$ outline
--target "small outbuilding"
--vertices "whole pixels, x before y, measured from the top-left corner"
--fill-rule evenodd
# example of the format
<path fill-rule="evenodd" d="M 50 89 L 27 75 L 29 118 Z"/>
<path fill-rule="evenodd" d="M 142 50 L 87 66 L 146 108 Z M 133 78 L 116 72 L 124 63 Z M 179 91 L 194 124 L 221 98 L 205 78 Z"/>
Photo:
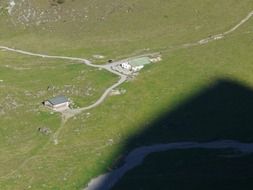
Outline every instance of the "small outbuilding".
<path fill-rule="evenodd" d="M 149 57 L 139 57 L 141 58 L 137 58 L 129 60 L 129 64 L 133 67 L 142 66 L 152 63 L 151 62 Z"/>
<path fill-rule="evenodd" d="M 124 69 L 126 69 L 130 71 L 132 69 L 131 65 L 127 62 L 123 62 L 122 64 L 121 62 L 121 67 Z"/>
<path fill-rule="evenodd" d="M 44 105 L 51 108 L 55 111 L 63 111 L 69 109 L 69 107 L 70 101 L 64 96 L 58 96 L 47 100 L 43 102 Z"/>
<path fill-rule="evenodd" d="M 142 58 L 138 58 L 130 60 L 129 61 L 129 65 L 131 65 L 133 71 L 135 71 L 135 72 L 140 70 L 146 65 L 151 63 L 150 58 L 148 57 L 140 57 Z"/>
<path fill-rule="evenodd" d="M 137 58 L 128 60 L 128 62 L 121 63 L 121 67 L 128 70 L 135 72 L 139 71 L 140 70 L 146 65 L 151 63 L 151 61 L 149 57 L 139 57 L 141 58 Z"/>

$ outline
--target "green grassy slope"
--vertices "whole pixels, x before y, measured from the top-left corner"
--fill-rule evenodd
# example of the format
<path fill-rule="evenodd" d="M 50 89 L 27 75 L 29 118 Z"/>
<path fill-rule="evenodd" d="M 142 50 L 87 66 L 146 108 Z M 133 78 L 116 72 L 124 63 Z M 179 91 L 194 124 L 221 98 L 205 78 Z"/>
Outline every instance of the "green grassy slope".
<path fill-rule="evenodd" d="M 76 117 L 61 126 L 60 116 L 49 112 L 40 107 L 40 102 L 54 93 L 45 91 L 49 84 L 53 83 L 59 93 L 65 90 L 64 85 L 75 85 L 78 94 L 69 94 L 79 105 L 87 105 L 98 97 L 105 88 L 116 80 L 110 74 L 95 70 L 79 64 L 62 61 L 38 59 L 33 57 L 19 56 L 12 53 L 0 52 L 0 82 L 1 111 L 4 107 L 5 112 L 0 121 L 1 136 L 0 141 L 0 164 L 1 168 L 0 185 L 1 189 L 80 189 L 93 177 L 107 170 L 112 163 L 128 151 L 128 141 L 133 136 L 144 131 L 162 113 L 171 111 L 190 97 L 220 78 L 228 78 L 239 82 L 249 88 L 253 88 L 252 65 L 252 19 L 234 33 L 222 40 L 213 42 L 209 44 L 188 49 L 174 50 L 163 54 L 163 61 L 146 67 L 137 78 L 121 86 L 127 91 L 125 95 L 110 97 L 100 106 Z M 97 1 L 87 1 L 75 0 L 76 4 L 69 2 L 64 3 L 65 9 L 73 6 L 77 9 L 85 5 L 81 2 L 86 2 L 91 10 L 89 14 L 91 19 L 84 23 L 79 20 L 53 23 L 47 23 L 38 26 L 32 25 L 25 27 L 19 24 L 15 27 L 9 22 L 6 15 L 0 15 L 0 29 L 0 44 L 43 53 L 81 56 L 90 57 L 94 54 L 101 54 L 111 58 L 124 57 L 131 54 L 138 54 L 142 52 L 159 50 L 179 44 L 195 41 L 212 34 L 222 32 L 230 28 L 249 13 L 253 8 L 251 1 L 244 0 L 239 3 L 235 0 L 208 1 L 128 1 L 129 5 L 133 6 L 133 10 L 128 13 L 124 10 L 118 8 L 103 21 L 97 21 L 104 12 L 110 10 L 114 1 L 105 1 L 106 6 Z M 152 136 L 148 139 L 136 139 L 131 146 L 136 146 L 161 141 L 166 142 L 187 139 L 200 139 L 175 132 L 175 136 L 162 137 L 158 135 Z M 45 126 L 50 128 L 54 132 L 62 126 L 57 147 L 50 140 L 50 136 L 45 136 L 38 133 L 36 128 Z M 94 96 L 86 96 L 83 100 L 82 87 L 90 86 L 95 89 Z M 206 139 L 221 137 L 223 133 L 217 135 L 208 135 Z M 4 104 L 11 101 L 20 106 L 16 107 Z M 253 141 L 252 133 L 246 133 L 248 140 Z M 245 140 L 243 135 L 236 137 L 240 140 Z M 164 130 L 158 127 L 155 134 Z M 41 1 L 35 1 L 44 6 Z M 160 24 L 154 27 L 156 23 Z"/>
<path fill-rule="evenodd" d="M 0 114 L 1 118 L 0 123 L 0 140 L 1 152 L 0 157 L 1 163 L 1 168 L 0 175 L 3 176 L 7 175 L 24 163 L 25 160 L 35 155 L 48 143 L 52 143 L 52 135 L 61 125 L 61 119 L 59 114 L 49 112 L 51 111 L 42 107 L 42 101 L 55 96 L 64 94 L 72 100 L 75 107 L 88 105 L 95 101 L 101 96 L 105 89 L 114 83 L 117 79 L 110 73 L 87 67 L 81 63 L 77 63 L 54 60 L 48 60 L 37 58 L 17 55 L 12 53 L 0 52 L 0 76 L 1 80 L 0 87 L 0 99 L 1 105 Z M 47 127 L 53 133 L 47 136 L 39 133 L 37 129 Z"/>
<path fill-rule="evenodd" d="M 28 165 L 23 167 L 14 175 L 4 180 L 1 180 L 1 185 L 6 188 L 17 189 L 31 185 L 36 189 L 77 189 L 86 183 L 92 177 L 106 170 L 106 167 L 122 154 L 120 150 L 125 150 L 123 145 L 127 142 L 127 138 L 145 129 L 146 126 L 161 113 L 166 110 L 173 110 L 180 102 L 214 81 L 218 78 L 223 78 L 223 77 L 236 79 L 249 86 L 253 86 L 253 80 L 250 74 L 251 68 L 250 62 L 248 61 L 251 56 L 251 44 L 247 43 L 253 34 L 247 34 L 239 33 L 224 40 L 211 43 L 207 45 L 185 50 L 179 50 L 170 55 L 165 56 L 164 61 L 155 65 L 146 68 L 135 80 L 122 86 L 128 90 L 126 94 L 120 97 L 110 97 L 102 106 L 90 111 L 90 116 L 85 113 L 75 119 L 68 122 L 60 135 L 60 144 L 56 146 L 50 145 L 46 146 L 42 152 L 38 154 L 36 159 L 31 160 Z M 166 139 L 162 139 L 162 141 L 176 141 L 177 139 L 184 140 L 179 132 L 177 135 Z M 148 143 L 158 142 L 159 136 L 152 136 Z M 216 52 L 222 52 L 222 56 L 214 56 Z M 209 136 L 208 139 L 217 138 L 217 136 Z M 115 142 L 110 146 L 110 138 Z M 251 133 L 247 133 L 248 137 L 252 139 Z M 194 140 L 190 137 L 184 137 L 185 140 L 189 139 Z M 239 135 L 238 139 L 243 140 Z M 142 98 L 144 93 L 146 98 Z"/>
<path fill-rule="evenodd" d="M 6 27 L 1 27 L 0 32 L 2 35 L 0 42 L 7 45 L 38 52 L 44 52 L 54 54 L 76 55 L 90 57 L 94 54 L 100 54 L 105 55 L 109 58 L 121 57 L 125 57 L 131 54 L 138 54 L 142 52 L 155 51 L 178 44 L 195 41 L 212 34 L 224 31 L 235 24 L 251 10 L 251 0 L 244 0 L 239 3 L 235 0 L 223 1 L 217 1 L 207 0 L 204 2 L 200 0 L 194 1 L 150 1 L 143 0 L 133 1 L 118 1 L 112 0 L 102 1 L 90 1 L 76 0 L 72 2 L 68 1 L 60 6 L 52 6 L 47 2 L 41 0 L 39 1 L 33 1 L 27 6 L 25 4 L 15 10 L 11 19 L 1 15 L 1 23 Z M 45 21 L 37 26 L 34 20 L 30 19 L 22 25 L 19 21 L 20 16 L 28 14 L 20 14 L 22 9 L 27 9 L 35 10 L 37 14 L 45 11 L 48 19 L 40 19 Z M 58 14 L 62 18 L 55 22 L 50 22 L 50 19 L 57 18 Z M 57 14 L 52 13 L 57 10 Z M 14 27 L 12 23 L 15 23 Z"/>

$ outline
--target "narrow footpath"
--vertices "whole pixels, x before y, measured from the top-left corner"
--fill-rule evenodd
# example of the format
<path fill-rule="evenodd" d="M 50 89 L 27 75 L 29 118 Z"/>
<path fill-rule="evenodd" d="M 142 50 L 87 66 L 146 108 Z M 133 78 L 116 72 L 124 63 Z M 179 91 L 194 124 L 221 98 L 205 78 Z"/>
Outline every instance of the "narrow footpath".
<path fill-rule="evenodd" d="M 114 74 L 119 76 L 120 78 L 118 82 L 107 88 L 100 98 L 93 104 L 86 107 L 76 109 L 72 109 L 62 113 L 66 120 L 67 119 L 82 112 L 93 108 L 101 104 L 106 98 L 111 91 L 112 90 L 117 87 L 123 83 L 127 80 L 127 76 L 112 69 L 113 66 L 121 63 L 127 60 L 128 59 L 126 59 L 103 65 L 99 65 L 93 64 L 90 60 L 82 58 L 65 56 L 49 55 L 43 54 L 30 52 L 22 50 L 12 48 L 0 45 L 0 49 L 25 55 L 52 59 L 61 59 L 65 60 L 78 61 L 83 63 L 88 66 L 96 68 L 104 69 Z M 223 38 L 227 35 L 235 31 L 236 30 L 250 19 L 253 15 L 253 11 L 250 12 L 250 13 L 237 24 L 229 30 L 219 34 L 213 35 L 207 38 L 202 39 L 196 42 L 183 44 L 175 48 L 188 48 L 194 46 L 205 44 L 213 41 L 222 39 Z M 152 53 L 148 54 L 132 57 L 130 58 L 153 55 L 155 53 Z M 162 51 L 166 53 L 166 50 Z"/>

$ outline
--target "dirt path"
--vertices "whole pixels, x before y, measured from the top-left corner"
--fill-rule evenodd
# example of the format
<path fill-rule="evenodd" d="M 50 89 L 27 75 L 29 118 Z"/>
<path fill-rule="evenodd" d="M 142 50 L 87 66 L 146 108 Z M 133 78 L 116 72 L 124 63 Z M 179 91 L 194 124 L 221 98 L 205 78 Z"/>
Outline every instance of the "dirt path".
<path fill-rule="evenodd" d="M 195 148 L 218 149 L 222 149 L 231 148 L 239 150 L 243 153 L 253 153 L 253 144 L 242 143 L 234 141 L 217 141 L 208 143 L 182 142 L 178 143 L 160 144 L 147 147 L 141 147 L 134 150 L 126 157 L 125 162 L 123 166 L 109 173 L 104 174 L 97 177 L 91 180 L 88 184 L 87 188 L 84 190 L 108 190 L 112 188 L 116 183 L 126 172 L 139 165 L 140 165 L 145 157 L 150 154 L 156 152 L 166 151 L 174 149 L 184 149 Z M 197 42 L 184 44 L 177 48 L 186 48 L 195 46 L 209 43 L 213 41 L 222 39 L 227 35 L 233 32 L 249 20 L 253 15 L 253 10 L 249 14 L 236 25 L 234 27 L 227 31 L 219 34 L 213 35 L 207 38 L 202 39 Z"/>
<path fill-rule="evenodd" d="M 223 33 L 223 35 L 226 35 L 231 33 L 238 29 L 238 28 L 250 19 L 253 15 L 253 11 L 251 11 L 248 15 L 235 26 L 231 29 Z"/>
<path fill-rule="evenodd" d="M 239 22 L 239 23 L 229 30 L 225 32 L 211 36 L 207 38 L 203 39 L 199 41 L 198 40 L 198 44 L 201 44 L 199 45 L 206 43 L 208 43 L 212 41 L 221 39 L 225 37 L 227 35 L 235 31 L 236 30 L 249 20 L 253 15 L 253 11 L 252 11 L 243 19 Z"/>
<path fill-rule="evenodd" d="M 63 112 L 65 118 L 68 118 L 80 113 L 83 111 L 94 108 L 95 107 L 101 104 L 106 98 L 111 91 L 112 90 L 120 85 L 126 81 L 127 77 L 127 76 L 111 69 L 112 66 L 121 62 L 123 62 L 123 60 L 121 61 L 117 61 L 117 62 L 104 65 L 98 65 L 92 64 L 92 62 L 87 59 L 74 57 L 60 56 L 45 55 L 45 54 L 34 53 L 17 49 L 11 48 L 4 46 L 0 46 L 0 49 L 13 52 L 31 56 L 39 57 L 43 58 L 56 59 L 61 59 L 65 60 L 78 61 L 83 63 L 88 66 L 104 69 L 120 77 L 119 81 L 106 89 L 102 96 L 93 104 L 83 108 L 67 110 L 68 111 Z"/>
<path fill-rule="evenodd" d="M 158 144 L 150 146 L 145 146 L 135 149 L 129 153 L 127 157 L 125 158 L 124 163 L 121 167 L 110 172 L 99 176 L 91 180 L 88 185 L 84 190 L 108 190 L 112 188 L 123 176 L 126 172 L 136 167 L 142 163 L 145 157 L 152 153 L 172 150 L 179 149 L 191 149 L 195 148 L 214 149 L 226 149 L 230 148 L 238 150 L 242 153 L 253 153 L 253 143 L 243 143 L 235 141 L 229 141 L 223 140 L 225 141 L 217 141 L 205 143 L 191 142 L 183 142 L 163 144 Z"/>
<path fill-rule="evenodd" d="M 106 98 L 112 89 L 116 88 L 117 87 L 126 81 L 127 77 L 127 76 L 117 72 L 111 69 L 111 68 L 114 64 L 118 64 L 121 62 L 125 61 L 127 59 L 120 61 L 104 65 L 98 65 L 92 64 L 92 62 L 87 59 L 74 57 L 60 56 L 47 55 L 43 54 L 29 52 L 0 45 L 0 49 L 25 55 L 52 59 L 60 59 L 65 60 L 78 61 L 92 67 L 104 69 L 119 76 L 120 78 L 118 82 L 114 84 L 110 87 L 106 89 L 102 96 L 93 104 L 89 106 L 77 109 L 69 110 L 63 113 L 63 118 L 67 120 L 69 118 L 81 113 L 83 111 L 85 111 L 94 108 L 102 103 Z M 184 44 L 174 48 L 186 48 L 198 45 L 200 45 L 208 43 L 212 41 L 221 39 L 227 35 L 235 31 L 236 30 L 246 22 L 253 16 L 253 11 L 252 11 L 235 26 L 229 30 L 220 34 L 214 35 L 204 39 L 197 41 L 199 42 Z M 29 158 L 22 163 L 17 169 L 4 176 L 0 176 L 0 179 L 8 177 L 12 175 L 17 172 L 20 168 L 24 167 L 28 161 L 32 159 L 38 157 L 36 156 L 31 156 L 33 157 Z M 53 142 L 54 140 L 56 145 L 58 141 L 57 137 L 59 133 L 64 125 L 64 122 L 55 134 L 53 138 Z M 145 54 L 145 56 L 152 55 L 154 54 L 152 53 L 148 54 Z M 162 52 L 166 52 L 168 50 L 166 50 Z M 137 57 L 141 57 L 139 56 L 134 56 Z"/>
<path fill-rule="evenodd" d="M 72 109 L 66 110 L 62 112 L 65 122 L 66 121 L 70 118 L 82 112 L 96 107 L 100 105 L 100 104 L 104 102 L 104 101 L 111 91 L 117 87 L 122 84 L 127 80 L 127 76 L 123 75 L 121 77 L 120 75 L 120 80 L 116 83 L 111 86 L 112 87 L 107 88 L 100 98 L 93 104 L 86 107 L 84 107 L 76 109 Z"/>
<path fill-rule="evenodd" d="M 227 31 L 224 32 L 219 34 L 212 35 L 206 38 L 200 40 L 196 42 L 188 43 L 173 47 L 162 50 L 163 53 L 166 52 L 177 49 L 188 48 L 192 47 L 209 43 L 213 41 L 219 40 L 223 39 L 226 35 L 228 35 L 233 32 L 235 31 L 249 20 L 253 15 L 253 11 L 250 12 L 250 13 L 237 24 L 232 28 Z"/>
<path fill-rule="evenodd" d="M 57 59 L 69 60 L 76 61 L 84 62 L 87 65 L 93 67 L 102 67 L 99 65 L 95 65 L 91 63 L 92 62 L 86 59 L 73 57 L 61 56 L 57 56 L 47 55 L 43 54 L 35 53 L 30 52 L 17 49 L 11 48 L 4 46 L 0 46 L 0 49 L 3 49 L 4 50 L 13 52 L 25 55 L 33 56 L 38 57 L 44 58 Z"/>
<path fill-rule="evenodd" d="M 119 76 L 120 78 L 118 82 L 107 88 L 100 98 L 93 104 L 86 107 L 75 109 L 68 110 L 64 112 L 63 113 L 63 118 L 66 120 L 84 111 L 94 108 L 102 103 L 106 98 L 111 91 L 112 90 L 120 85 L 126 81 L 127 77 L 127 76 L 111 69 L 112 66 L 120 63 L 126 61 L 124 60 L 118 61 L 113 63 L 102 65 L 98 65 L 92 64 L 92 62 L 87 59 L 75 57 L 59 56 L 50 55 L 35 53 L 30 52 L 22 50 L 11 48 L 4 46 L 0 46 L 0 49 L 13 52 L 31 56 L 41 57 L 42 58 L 59 59 L 75 61 L 79 61 L 87 65 L 92 67 L 104 69 L 114 74 Z M 208 37 L 209 38 L 202 39 L 197 42 L 184 44 L 178 47 L 179 48 L 185 48 L 208 43 L 215 40 L 219 40 L 223 38 L 227 35 L 233 32 L 250 19 L 253 15 L 253 11 L 252 10 L 249 14 L 236 25 L 234 27 L 227 31 L 219 34 Z M 154 54 L 155 53 L 153 53 L 145 55 L 146 56 Z"/>

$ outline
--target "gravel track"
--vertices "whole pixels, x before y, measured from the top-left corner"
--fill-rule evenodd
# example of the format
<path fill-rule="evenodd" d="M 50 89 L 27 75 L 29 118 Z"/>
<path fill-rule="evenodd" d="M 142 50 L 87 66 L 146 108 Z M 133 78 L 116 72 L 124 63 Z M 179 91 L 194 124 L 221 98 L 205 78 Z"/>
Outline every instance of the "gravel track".
<path fill-rule="evenodd" d="M 61 56 L 57 56 L 34 53 L 22 50 L 12 48 L 5 46 L 0 45 L 0 49 L 25 55 L 53 59 L 61 59 L 65 60 L 78 61 L 95 68 L 99 68 L 104 69 L 119 76 L 120 77 L 119 81 L 110 87 L 106 89 L 102 96 L 93 104 L 89 106 L 77 109 L 70 110 L 62 115 L 66 114 L 66 119 L 80 113 L 80 112 L 91 109 L 101 104 L 105 99 L 112 89 L 113 89 L 125 82 L 127 78 L 127 76 L 117 72 L 111 69 L 111 65 L 112 66 L 121 62 L 126 61 L 124 60 L 104 65 L 98 65 L 92 64 L 92 62 L 87 59 L 74 57 Z M 184 44 L 176 48 L 186 48 L 211 42 L 212 41 L 222 39 L 226 35 L 230 34 L 236 30 L 253 16 L 253 11 L 252 11 L 235 26 L 229 30 L 220 34 L 214 35 L 210 37 L 197 41 L 199 42 Z M 107 178 L 110 177 L 110 180 L 107 182 L 110 184 L 115 183 L 122 176 L 116 176 L 113 174 L 106 174 L 94 179 L 89 183 L 87 190 L 96 190 L 96 186 L 102 181 L 107 180 Z M 155 145 L 150 149 L 155 150 L 148 153 L 145 147 L 146 154 L 150 154 L 152 152 L 156 152 L 163 151 L 164 147 L 168 146 L 171 147 L 171 143 L 166 145 Z M 29 158 L 23 162 L 17 169 L 4 176 L 0 176 L 0 179 L 8 177 L 14 174 L 28 162 L 31 159 Z M 142 163 L 143 158 L 139 161 L 129 161 L 133 162 L 133 166 L 129 167 L 131 168 L 136 166 L 141 161 Z M 232 141 L 229 141 L 236 143 L 233 145 L 241 145 L 243 144 Z M 165 148 L 166 150 L 173 149 L 171 148 Z M 185 146 L 185 144 L 180 144 L 180 146 Z M 154 55 L 152 54 L 147 54 L 144 56 L 150 55 Z M 222 143 L 219 143 L 221 148 Z M 250 148 L 253 146 L 250 143 Z M 230 148 L 236 148 L 235 146 Z M 140 154 L 143 154 L 142 150 Z M 105 189 L 109 189 L 106 186 Z M 110 176 L 115 176 L 111 178 Z M 119 173 L 122 174 L 122 171 Z M 162 51 L 165 52 L 167 51 Z M 57 141 L 57 136 L 56 139 Z M 196 147 L 196 142 L 195 145 Z M 138 153 L 133 153 L 136 154 Z M 37 156 L 32 156 L 35 157 Z M 118 171 L 120 170 L 115 170 Z M 169 49 L 170 52 L 170 48 Z"/>
<path fill-rule="evenodd" d="M 17 53 L 25 55 L 39 57 L 43 58 L 56 59 L 68 60 L 81 62 L 88 66 L 96 68 L 104 69 L 120 77 L 119 81 L 111 86 L 112 87 L 107 88 L 100 98 L 93 104 L 86 107 L 75 109 L 68 110 L 63 112 L 64 115 L 65 113 L 67 118 L 69 118 L 71 116 L 78 114 L 83 111 L 91 109 L 101 104 L 106 98 L 111 91 L 112 90 L 117 87 L 123 83 L 127 80 L 127 76 L 111 69 L 112 66 L 120 63 L 124 61 L 125 60 L 114 62 L 116 63 L 112 63 L 104 65 L 100 65 L 92 64 L 92 62 L 87 59 L 74 57 L 61 56 L 47 55 L 43 54 L 35 53 L 30 52 L 17 49 L 11 48 L 4 46 L 0 46 L 0 49 Z"/>
<path fill-rule="evenodd" d="M 182 150 L 191 149 L 201 148 L 208 149 L 228 149 L 232 148 L 233 149 L 238 150 L 242 153 L 253 153 L 253 143 L 243 143 L 235 141 L 224 140 L 222 141 L 216 141 L 204 143 L 192 142 L 179 142 L 164 144 L 157 144 L 150 146 L 145 146 L 137 148 L 130 152 L 124 160 L 124 164 L 120 167 L 108 173 L 99 176 L 91 180 L 88 185 L 84 190 L 109 190 L 122 178 L 124 174 L 142 163 L 145 157 L 152 153 L 172 150 L 179 149 L 184 149 Z"/>
<path fill-rule="evenodd" d="M 86 107 L 75 109 L 68 110 L 64 112 L 63 113 L 65 119 L 67 119 L 73 116 L 82 112 L 93 108 L 101 104 L 106 98 L 111 91 L 112 90 L 117 87 L 123 83 L 127 80 L 127 76 L 123 74 L 111 69 L 111 67 L 125 61 L 127 59 L 111 63 L 110 63 L 103 65 L 99 65 L 93 64 L 90 60 L 82 58 L 75 57 L 61 56 L 48 55 L 44 54 L 30 52 L 22 50 L 12 48 L 4 46 L 0 46 L 0 49 L 13 52 L 31 56 L 41 57 L 42 58 L 59 59 L 75 61 L 78 61 L 83 63 L 91 67 L 104 69 L 110 72 L 119 76 L 120 78 L 118 82 L 107 88 L 100 98 L 93 104 Z M 214 35 L 204 39 L 199 40 L 198 42 L 185 44 L 184 44 L 179 47 L 188 47 L 205 44 L 210 42 L 216 40 L 222 39 L 224 36 L 229 34 L 233 32 L 250 19 L 253 15 L 253 11 L 251 11 L 246 17 L 239 22 L 239 23 L 229 30 L 220 34 Z M 149 54 L 144 55 L 146 56 L 155 54 L 153 53 Z M 139 57 L 141 56 L 136 56 Z"/>

